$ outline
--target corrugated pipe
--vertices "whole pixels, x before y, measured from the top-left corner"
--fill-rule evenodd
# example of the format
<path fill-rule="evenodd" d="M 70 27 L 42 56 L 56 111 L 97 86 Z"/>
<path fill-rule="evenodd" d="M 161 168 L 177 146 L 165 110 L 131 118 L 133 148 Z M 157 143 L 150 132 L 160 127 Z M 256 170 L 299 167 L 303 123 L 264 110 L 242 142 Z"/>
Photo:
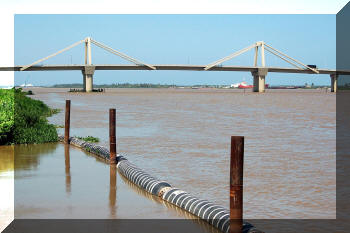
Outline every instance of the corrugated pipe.
<path fill-rule="evenodd" d="M 228 233 L 230 224 L 230 214 L 229 210 L 223 207 L 206 200 L 200 199 L 193 196 L 185 191 L 172 187 L 168 182 L 157 179 L 128 161 L 124 156 L 118 154 L 117 157 L 118 164 L 117 165 L 118 171 L 130 181 L 142 189 L 153 195 L 157 196 L 166 201 L 175 205 L 184 210 L 206 221 L 223 232 Z M 109 161 L 109 150 L 104 147 L 78 139 L 74 137 L 70 137 L 70 144 L 81 148 L 91 153 L 93 153 Z M 243 233 L 262 233 L 252 225 L 244 221 L 243 224 Z M 58 137 L 62 142 L 64 138 L 62 135 Z"/>

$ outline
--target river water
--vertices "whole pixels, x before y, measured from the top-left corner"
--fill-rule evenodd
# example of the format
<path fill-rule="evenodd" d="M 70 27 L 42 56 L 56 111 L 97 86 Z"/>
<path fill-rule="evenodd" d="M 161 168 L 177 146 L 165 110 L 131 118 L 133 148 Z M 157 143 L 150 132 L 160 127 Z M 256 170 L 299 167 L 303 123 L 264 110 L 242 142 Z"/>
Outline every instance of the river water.
<path fill-rule="evenodd" d="M 0 232 L 2 232 L 9 223 L 13 220 L 14 216 L 14 146 L 0 146 Z"/>
<path fill-rule="evenodd" d="M 85 136 L 90 135 L 101 138 L 100 145 L 108 146 L 108 108 L 117 108 L 117 151 L 126 155 L 128 159 L 151 174 L 199 197 L 207 199 L 227 207 L 229 206 L 229 165 L 230 139 L 231 135 L 245 136 L 244 187 L 244 217 L 252 219 L 318 219 L 336 217 L 336 119 L 335 94 L 317 90 L 270 90 L 262 94 L 234 90 L 210 89 L 107 89 L 105 93 L 68 93 L 67 89 L 33 88 L 34 94 L 33 98 L 42 100 L 51 107 L 64 109 L 66 99 L 71 99 L 71 136 Z M 70 179 L 65 169 L 64 144 L 46 144 L 31 146 L 16 146 L 20 158 L 30 161 L 30 165 L 26 165 L 15 172 L 15 215 L 19 217 L 90 218 L 185 218 L 177 212 L 165 210 L 163 204 L 142 195 L 118 175 L 116 182 L 116 206 L 114 215 L 109 204 L 110 180 L 110 170 L 108 165 L 75 148 L 70 148 Z M 64 111 L 49 119 L 53 124 L 64 125 Z M 129 204 L 136 208 L 128 208 Z"/>

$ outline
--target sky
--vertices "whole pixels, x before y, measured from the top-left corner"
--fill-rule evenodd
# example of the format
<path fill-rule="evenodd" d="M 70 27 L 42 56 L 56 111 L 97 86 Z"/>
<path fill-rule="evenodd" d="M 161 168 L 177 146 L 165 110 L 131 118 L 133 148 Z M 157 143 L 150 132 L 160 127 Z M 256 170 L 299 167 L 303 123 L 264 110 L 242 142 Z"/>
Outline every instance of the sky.
<path fill-rule="evenodd" d="M 14 29 L 15 33 L 15 65 L 25 65 L 56 52 L 88 36 L 113 48 L 147 63 L 152 64 L 180 64 L 205 65 L 250 45 L 257 41 L 263 41 L 277 49 L 306 64 L 315 64 L 320 68 L 335 69 L 336 32 L 335 15 L 158 15 L 78 15 L 15 15 Z M 252 84 L 252 75 L 247 72 L 206 72 L 184 71 L 96 71 L 94 77 L 94 83 L 99 84 L 122 83 L 155 83 L 185 85 L 202 84 L 217 84 L 222 85 L 245 81 Z M 25 82 L 37 85 L 50 85 L 64 83 L 82 83 L 82 74 L 78 71 L 53 71 L 48 72 L 15 72 L 15 84 L 19 85 Z M 326 75 L 310 75 L 269 73 L 265 81 L 272 85 L 287 84 L 301 85 L 308 83 L 318 85 L 329 85 L 331 79 Z M 83 44 L 40 64 L 84 64 L 84 48 Z M 92 44 L 92 64 L 129 64 L 130 63 L 97 47 Z M 222 65 L 236 65 L 249 66 L 253 65 L 254 52 L 252 51 L 224 63 Z M 291 67 L 289 64 L 266 52 L 266 66 Z"/>
<path fill-rule="evenodd" d="M 0 0 L 0 25 L 2 33 L 0 39 L 0 66 L 13 66 L 15 61 L 14 56 L 14 29 L 15 27 L 14 22 L 17 15 L 24 14 L 261 14 L 327 14 L 336 15 L 348 2 L 348 0 L 265 0 L 201 0 L 199 5 L 198 1 L 179 0 L 175 1 L 153 0 L 131 0 L 127 1 L 121 0 L 77 0 L 73 1 L 69 0 L 33 0 L 29 1 L 23 0 L 14 0 L 10 1 L 4 0 Z M 15 72 L 0 72 L 0 87 L 3 86 L 13 85 Z M 30 32 L 25 37 L 27 38 L 35 36 Z M 308 27 L 315 27 L 304 24 L 301 28 Z M 28 74 L 29 77 L 36 73 Z M 229 49 L 237 49 L 235 47 Z"/>

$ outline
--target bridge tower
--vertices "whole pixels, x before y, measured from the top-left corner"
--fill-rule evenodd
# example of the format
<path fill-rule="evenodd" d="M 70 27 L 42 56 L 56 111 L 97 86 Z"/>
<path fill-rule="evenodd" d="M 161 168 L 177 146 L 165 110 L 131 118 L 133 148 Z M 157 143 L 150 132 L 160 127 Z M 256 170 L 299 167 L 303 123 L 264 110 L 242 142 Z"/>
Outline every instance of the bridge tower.
<path fill-rule="evenodd" d="M 108 52 L 109 52 L 122 58 L 123 59 L 133 63 L 139 66 L 143 66 L 148 67 L 149 70 L 153 70 L 157 69 L 155 67 L 145 63 L 141 61 L 131 57 L 121 52 L 111 48 L 106 45 L 103 44 L 94 40 L 90 37 L 88 37 L 84 39 L 85 45 L 85 65 L 83 71 L 82 69 L 84 87 L 84 91 L 87 92 L 92 92 L 93 90 L 93 76 L 95 71 L 95 67 L 96 66 L 92 65 L 91 58 L 91 43 L 103 49 Z"/>
<path fill-rule="evenodd" d="M 101 43 L 94 40 L 90 37 L 88 37 L 75 43 L 57 52 L 46 57 L 36 61 L 28 65 L 26 65 L 20 68 L 20 71 L 23 71 L 37 64 L 55 56 L 64 52 L 82 43 L 86 44 L 85 45 L 85 62 L 84 66 L 77 67 L 82 71 L 83 79 L 83 92 L 93 92 L 93 76 L 95 71 L 95 67 L 92 63 L 91 54 L 91 43 L 107 51 L 139 66 L 147 67 L 148 70 L 154 70 L 157 68 L 153 66 L 131 57 L 121 52 L 111 48 Z"/>
<path fill-rule="evenodd" d="M 265 68 L 265 49 L 264 42 L 260 41 L 261 42 L 256 42 L 254 60 L 254 67 L 257 67 L 258 65 L 258 51 L 260 46 L 261 48 L 261 68 L 258 68 L 257 71 L 253 71 L 252 73 L 253 79 L 253 92 L 265 92 L 265 78 L 268 72 L 268 70 L 269 69 Z"/>
<path fill-rule="evenodd" d="M 269 70 L 265 65 L 265 50 L 297 68 L 302 70 L 305 69 L 315 73 L 319 73 L 318 70 L 308 66 L 295 59 L 292 58 L 276 49 L 262 41 L 259 41 L 247 47 L 227 56 L 207 65 L 203 70 L 208 70 L 218 65 L 222 64 L 222 63 L 240 55 L 254 48 L 255 49 L 254 62 L 254 66 L 256 70 L 251 72 L 253 77 L 253 92 L 265 92 L 265 79 Z M 259 47 L 261 50 L 261 66 L 258 66 L 258 59 Z M 336 83 L 336 78 L 332 78 L 332 83 Z"/>
<path fill-rule="evenodd" d="M 84 42 L 85 42 L 85 66 L 83 70 L 82 69 L 83 79 L 83 91 L 88 92 L 92 92 L 93 90 L 93 77 L 95 69 L 95 68 L 96 67 L 92 66 L 91 55 L 91 38 L 89 37 L 87 37 Z"/>

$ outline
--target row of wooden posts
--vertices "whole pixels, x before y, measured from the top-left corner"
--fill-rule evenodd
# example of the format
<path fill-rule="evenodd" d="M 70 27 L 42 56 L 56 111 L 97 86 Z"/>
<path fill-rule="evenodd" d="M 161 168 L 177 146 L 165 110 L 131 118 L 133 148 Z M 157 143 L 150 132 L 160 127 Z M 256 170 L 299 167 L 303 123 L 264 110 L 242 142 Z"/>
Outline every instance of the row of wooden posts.
<path fill-rule="evenodd" d="M 113 164 L 117 164 L 116 153 L 117 155 L 116 144 L 116 109 L 109 109 L 109 129 L 110 149 L 110 163 Z M 71 102 L 70 100 L 66 100 L 65 119 L 65 129 L 64 142 L 65 144 L 69 144 L 70 132 L 70 116 Z"/>
<path fill-rule="evenodd" d="M 231 218 L 230 232 L 242 232 L 243 220 L 243 174 L 244 152 L 244 137 L 240 136 L 231 136 L 231 146 L 230 169 L 230 220 Z M 116 109 L 112 108 L 114 109 L 109 109 L 109 131 L 110 153 L 110 164 L 117 164 L 118 162 L 116 158 L 117 151 L 116 146 Z M 66 99 L 65 122 L 65 130 L 64 143 L 69 145 L 70 129 L 70 115 L 71 101 Z"/>

